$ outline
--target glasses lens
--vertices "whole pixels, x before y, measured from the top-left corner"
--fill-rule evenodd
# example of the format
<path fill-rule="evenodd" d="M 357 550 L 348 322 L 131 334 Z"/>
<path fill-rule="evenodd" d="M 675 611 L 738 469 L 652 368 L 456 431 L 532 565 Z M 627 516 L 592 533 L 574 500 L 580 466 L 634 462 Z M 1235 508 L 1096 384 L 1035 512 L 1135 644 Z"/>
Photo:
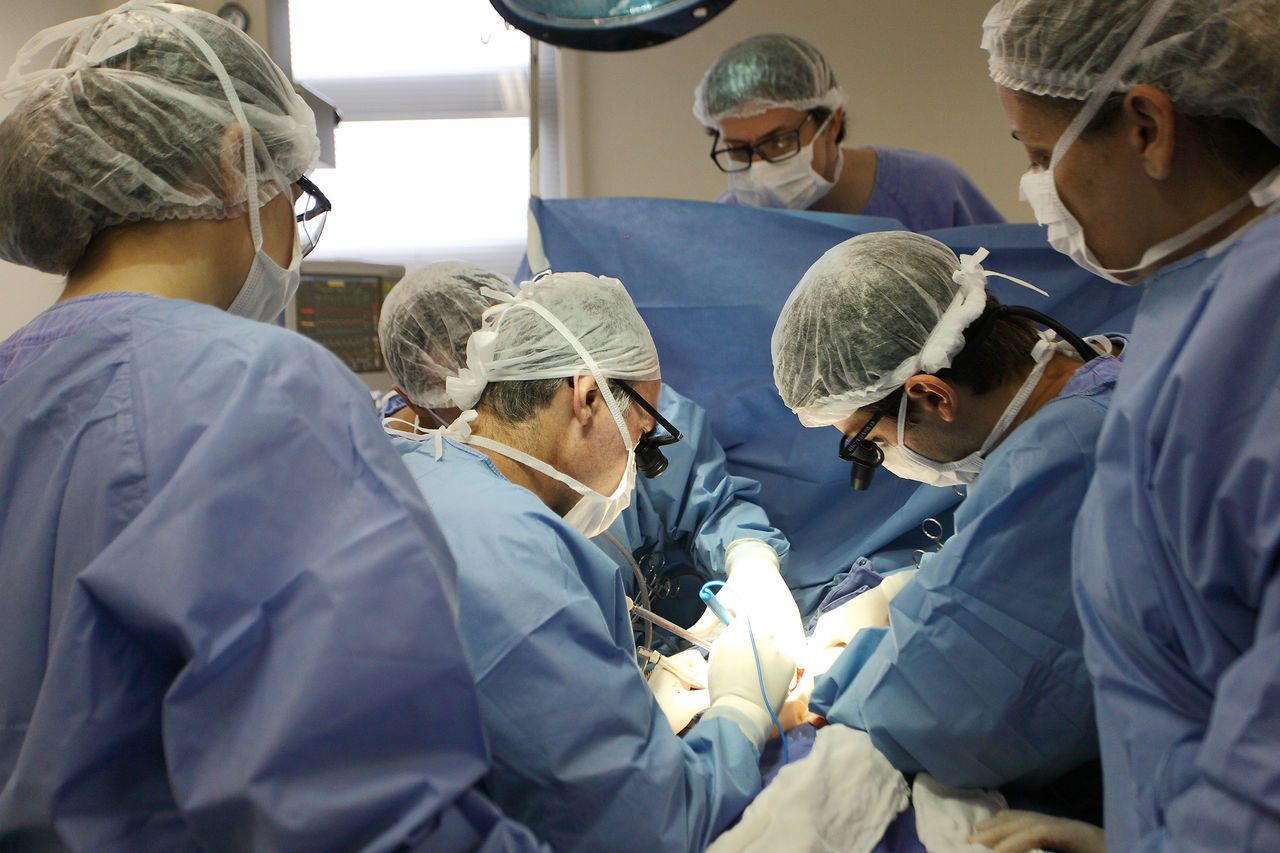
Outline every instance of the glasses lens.
<path fill-rule="evenodd" d="M 758 146 L 756 150 L 762 159 L 772 163 L 784 161 L 797 155 L 800 151 L 799 132 L 793 131 L 765 141 Z"/>
<path fill-rule="evenodd" d="M 326 198 L 310 180 L 304 177 L 295 182 L 302 192 L 295 202 L 295 216 L 299 226 L 299 233 L 301 237 L 301 254 L 305 257 L 314 249 L 322 233 L 331 206 Z"/>
<path fill-rule="evenodd" d="M 728 172 L 744 171 L 750 167 L 751 159 L 751 150 L 747 148 L 736 147 L 712 150 L 712 157 L 717 166 L 721 171 Z"/>
<path fill-rule="evenodd" d="M 327 220 L 328 211 L 324 210 L 319 212 L 311 218 L 307 219 L 299 217 L 299 234 L 301 238 L 301 253 L 304 258 L 315 248 L 320 238 Z"/>

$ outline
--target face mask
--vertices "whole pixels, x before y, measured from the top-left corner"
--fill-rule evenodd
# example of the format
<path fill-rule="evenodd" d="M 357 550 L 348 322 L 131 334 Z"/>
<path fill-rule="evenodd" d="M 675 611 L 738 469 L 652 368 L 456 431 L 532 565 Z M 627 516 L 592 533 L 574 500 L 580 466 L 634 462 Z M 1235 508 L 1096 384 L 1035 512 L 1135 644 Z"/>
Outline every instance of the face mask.
<path fill-rule="evenodd" d="M 809 144 L 801 148 L 795 156 L 777 163 L 755 160 L 747 170 L 729 173 L 729 190 L 742 205 L 765 208 L 805 209 L 826 195 L 840 178 L 843 166 L 843 152 L 837 147 L 837 163 L 833 181 L 827 181 L 813 169 L 813 146 L 831 119 L 829 116 Z"/>
<path fill-rule="evenodd" d="M 274 322 L 297 291 L 300 281 L 301 250 L 299 236 L 294 233 L 292 261 L 287 269 L 282 268 L 262 249 L 258 248 L 244 284 L 234 300 L 227 310 L 233 314 L 264 322 Z"/>
<path fill-rule="evenodd" d="M 897 420 L 897 445 L 883 447 L 884 457 L 883 466 L 899 478 L 918 481 L 927 485 L 942 486 L 964 485 L 973 482 L 981 471 L 985 456 L 1006 432 L 1009 426 L 1024 406 L 1056 351 L 1056 347 L 1045 339 L 1037 342 L 1031 353 L 1035 366 L 1009 404 L 979 449 L 958 460 L 947 462 L 940 462 L 923 456 L 905 445 L 904 440 L 908 395 L 903 393 Z"/>

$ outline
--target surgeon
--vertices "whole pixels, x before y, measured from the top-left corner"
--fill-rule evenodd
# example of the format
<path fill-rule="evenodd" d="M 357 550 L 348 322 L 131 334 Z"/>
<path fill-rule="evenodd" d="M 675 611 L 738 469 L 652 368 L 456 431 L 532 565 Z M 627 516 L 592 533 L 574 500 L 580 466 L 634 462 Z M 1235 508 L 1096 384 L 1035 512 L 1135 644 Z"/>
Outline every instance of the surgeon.
<path fill-rule="evenodd" d="M 468 339 L 466 367 L 446 381 L 446 393 L 463 414 L 452 424 L 415 440 L 392 439 L 441 524 L 441 535 L 458 559 L 461 632 L 476 671 L 481 719 L 495 762 L 484 784 L 496 802 L 558 850 L 702 850 L 760 789 L 759 754 L 796 669 L 764 630 L 750 631 L 746 612 L 725 632 L 709 658 L 710 708 L 683 739 L 674 734 L 639 671 L 621 573 L 590 539 L 608 528 L 630 499 L 640 458 L 649 470 L 660 449 L 651 443 L 658 424 L 659 361 L 649 332 L 620 282 L 583 273 L 557 273 L 527 283 L 484 313 L 482 328 Z"/>
<path fill-rule="evenodd" d="M 757 623 L 792 621 L 800 632 L 799 615 L 784 580 L 788 543 L 757 503 L 759 483 L 727 474 L 724 453 L 708 428 L 706 411 L 663 383 L 656 406 L 683 438 L 662 447 L 662 475 L 638 478 L 632 501 L 594 542 L 619 563 L 629 597 L 685 625 L 702 612 L 698 634 L 710 635 L 717 622 L 713 613 L 708 620 L 700 602 L 689 612 L 702 581 L 727 578 L 727 569 L 735 569 L 725 601 L 750 598 Z M 384 360 L 398 392 L 389 399 L 384 423 L 392 429 L 411 433 L 452 423 L 460 413 L 446 391 L 446 379 L 465 367 L 467 339 L 481 325 L 482 314 L 503 293 L 515 292 L 510 280 L 469 263 L 446 261 L 411 270 L 388 294 L 380 315 L 379 334 Z M 739 540 L 732 553 L 758 555 L 762 560 L 726 559 L 726 551 Z M 674 639 L 668 636 L 665 648 L 674 648 Z"/>
<path fill-rule="evenodd" d="M 955 531 L 887 604 L 888 627 L 856 616 L 883 591 L 875 572 L 856 571 L 822 603 L 813 638 L 820 648 L 846 646 L 830 670 L 813 686 L 812 707 L 828 719 L 868 731 L 875 745 L 903 772 L 926 771 L 945 784 L 960 787 L 1040 788 L 1097 758 L 1091 695 L 1069 581 L 1070 530 L 1094 467 L 1093 447 L 1119 372 L 1119 362 L 1063 329 L 1069 344 L 1038 332 L 1027 315 L 1061 328 L 1043 314 L 1000 304 L 986 292 L 985 251 L 959 258 L 942 242 L 909 232 L 875 232 L 840 242 L 810 267 L 781 311 L 771 342 L 775 381 L 783 400 L 807 427 L 834 425 L 844 434 L 838 447 L 864 489 L 869 477 L 891 475 L 940 486 L 966 486 L 968 494 L 955 512 Z"/>
<path fill-rule="evenodd" d="M 273 324 L 297 284 L 300 257 L 310 249 L 328 204 L 306 176 L 319 150 L 311 112 L 263 50 L 220 18 L 182 6 L 133 3 L 41 33 L 25 46 L 3 87 L 22 99 L 0 125 L 0 257 L 66 277 L 57 303 L 0 345 L 0 800 L 0 850 L 542 850 L 527 830 L 502 816 L 474 786 L 489 768 L 473 681 L 456 628 L 455 563 L 432 514 L 367 412 L 368 396 L 356 378 L 325 350 Z"/>
<path fill-rule="evenodd" d="M 1277 575 L 1280 457 L 1280 340 L 1273 321 L 1280 281 L 1280 7 L 1278 0 L 1089 0 L 1070 4 L 1027 0 L 995 4 L 984 23 L 983 45 L 1013 135 L 1025 148 L 1031 164 L 1022 188 L 1054 246 L 1084 267 L 1121 284 L 1144 289 L 1120 381 L 1099 439 L 1097 469 L 1076 523 L 1073 570 L 1090 674 L 1094 683 L 1105 781 L 1107 847 L 1114 850 L 1280 850 L 1280 728 L 1277 723 L 1280 579 Z"/>
<path fill-rule="evenodd" d="M 791 35 L 766 34 L 750 37 L 727 48 L 710 67 L 695 90 L 693 113 L 712 137 L 711 159 L 728 177 L 729 189 L 717 201 L 759 207 L 802 209 L 894 218 L 909 230 L 922 231 L 955 226 L 1004 222 L 1004 218 L 959 168 L 940 157 L 922 152 L 872 146 L 845 149 L 847 96 L 823 55 L 812 44 Z"/>

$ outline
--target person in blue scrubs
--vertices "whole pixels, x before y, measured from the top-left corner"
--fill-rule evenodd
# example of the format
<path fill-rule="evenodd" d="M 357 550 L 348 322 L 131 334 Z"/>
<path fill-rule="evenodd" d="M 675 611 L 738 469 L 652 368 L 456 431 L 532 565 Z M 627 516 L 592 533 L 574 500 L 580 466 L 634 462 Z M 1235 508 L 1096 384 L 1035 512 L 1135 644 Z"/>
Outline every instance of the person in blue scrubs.
<path fill-rule="evenodd" d="M 827 251 L 807 272 L 781 311 L 772 341 L 775 382 L 784 401 L 806 426 L 835 425 L 844 435 L 840 452 L 868 479 L 880 465 L 901 478 L 969 490 L 955 514 L 955 533 L 920 561 L 919 571 L 887 602 L 876 573 L 860 567 L 822 603 L 812 639 L 817 649 L 845 647 L 813 689 L 810 708 L 831 720 L 868 731 L 877 748 L 902 772 L 926 771 L 950 786 L 1040 788 L 1097 758 L 1091 695 L 1070 588 L 1070 529 L 1093 470 L 1093 448 L 1118 372 L 1119 362 L 1075 338 L 1074 345 L 1048 340 L 1018 309 L 1002 306 L 986 293 L 985 251 L 960 257 L 932 238 L 907 232 L 877 232 L 852 238 Z"/>
<path fill-rule="evenodd" d="M 726 578 L 725 551 L 732 542 L 745 538 L 764 540 L 777 554 L 784 579 L 789 545 L 758 504 L 759 483 L 727 473 L 724 452 L 709 430 L 706 411 L 663 383 L 656 407 L 681 431 L 683 439 L 664 448 L 668 469 L 659 477 L 638 479 L 632 501 L 594 542 L 619 564 L 629 597 L 687 626 L 704 608 L 695 595 L 703 581 Z M 449 261 L 411 270 L 387 295 L 379 320 L 380 345 L 397 394 L 389 398 L 383 412 L 386 426 L 408 433 L 450 424 L 461 414 L 445 390 L 445 380 L 465 366 L 467 339 L 481 324 L 482 313 L 496 301 L 484 291 L 512 293 L 515 285 L 503 277 L 468 263 Z"/>
<path fill-rule="evenodd" d="M 489 767 L 473 678 L 457 632 L 455 562 L 414 484 L 368 414 L 368 393 L 331 353 L 271 323 L 289 297 L 327 204 L 305 176 L 319 151 L 311 112 L 263 50 L 220 18 L 185 7 L 132 4 L 35 37 L 8 79 L 28 92 L 0 126 L 0 257 L 67 277 L 57 303 L 0 345 L 0 837 L 5 850 L 545 850 L 526 829 L 507 818 L 475 787 Z M 53 44 L 51 66 L 30 71 L 28 60 Z"/>
<path fill-rule="evenodd" d="M 712 160 L 728 176 L 729 188 L 717 201 L 759 207 L 802 209 L 894 218 L 909 230 L 923 231 L 956 226 L 1004 222 L 1002 215 L 959 168 L 939 156 L 911 150 L 877 147 L 841 148 L 846 132 L 846 95 L 825 58 L 812 44 L 791 35 L 767 34 L 750 37 L 727 48 L 709 68 L 695 91 L 693 113 L 713 138 Z"/>
<path fill-rule="evenodd" d="M 580 273 L 555 273 L 524 284 L 485 313 L 483 325 L 468 341 L 466 367 L 446 381 L 446 393 L 463 412 L 451 425 L 412 439 L 397 431 L 391 438 L 441 525 L 441 535 L 458 558 L 460 630 L 477 675 L 481 721 L 494 757 L 484 788 L 507 813 L 525 822 L 556 850 L 701 850 L 735 818 L 760 789 L 759 752 L 795 670 L 794 663 L 758 630 L 766 706 L 745 620 L 736 620 L 714 647 L 709 664 L 710 708 L 682 739 L 674 734 L 639 670 L 623 582 L 616 565 L 589 539 L 606 529 L 630 499 L 639 457 L 651 460 L 661 370 L 653 340 L 620 281 Z"/>
<path fill-rule="evenodd" d="M 1073 559 L 1074 582 L 1095 693 L 1105 779 L 1107 847 L 1123 851 L 1280 850 L 1280 733 L 1275 702 L 1280 683 L 1280 620 L 1277 616 L 1280 496 L 1280 341 L 1273 318 L 1280 292 L 1280 4 L 1274 0 L 1143 2 L 1136 0 L 1088 0 L 1070 5 L 1026 0 L 996 4 L 986 19 L 983 43 L 1013 133 L 1026 149 L 1033 166 L 1022 182 L 1053 244 L 1089 270 L 1143 291 L 1115 398 L 1099 439 L 1096 473 L 1076 523 Z"/>

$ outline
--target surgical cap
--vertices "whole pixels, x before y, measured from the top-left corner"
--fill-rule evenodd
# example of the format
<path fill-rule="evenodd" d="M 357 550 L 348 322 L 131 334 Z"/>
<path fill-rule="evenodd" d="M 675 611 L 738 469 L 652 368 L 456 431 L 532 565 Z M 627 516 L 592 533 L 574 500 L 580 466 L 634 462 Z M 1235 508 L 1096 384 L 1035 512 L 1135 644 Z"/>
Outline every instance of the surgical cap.
<path fill-rule="evenodd" d="M 784 305 L 771 339 L 775 383 L 785 404 L 794 411 L 805 426 L 828 426 L 889 395 L 917 373 L 934 373 L 947 367 L 964 345 L 964 330 L 983 312 L 986 302 L 985 273 L 969 255 L 963 264 L 947 246 L 932 238 L 905 231 L 862 234 L 831 248 L 809 268 Z"/>
<path fill-rule="evenodd" d="M 379 337 L 386 366 L 396 386 L 415 404 L 431 408 L 453 406 L 445 390 L 445 378 L 456 374 L 465 365 L 467 340 L 480 327 L 484 311 L 495 303 L 495 297 L 481 293 L 484 288 L 511 294 L 516 289 L 509 279 L 474 265 L 452 261 L 437 263 L 410 271 L 388 294 L 382 306 L 379 323 Z"/>
<path fill-rule="evenodd" d="M 811 44 L 797 37 L 779 34 L 764 34 L 743 40 L 726 49 L 705 74 L 695 91 L 693 113 L 705 127 L 715 127 L 723 118 L 753 116 L 775 108 L 789 108 L 806 111 L 821 107 L 833 112 L 846 104 L 847 98 L 822 54 Z"/>
<path fill-rule="evenodd" d="M 50 28 L 28 41 L 1 87 L 7 97 L 25 96 L 0 124 L 0 257 L 58 275 L 73 269 L 92 238 L 106 227 L 126 222 L 228 218 L 246 213 L 247 169 L 239 130 L 241 109 L 251 133 L 260 205 L 267 202 L 310 169 L 319 153 L 313 115 L 281 71 L 254 41 L 216 16 L 180 5 L 131 2 L 110 12 Z M 26 70 L 50 47 L 54 55 L 45 67 Z M 239 104 L 228 99 L 227 86 L 233 87 Z"/>
<path fill-rule="evenodd" d="M 1280 146 L 1280 0 L 1173 0 L 1132 65 L 1115 85 L 1115 91 L 1126 91 L 1139 84 L 1152 84 L 1165 93 L 1187 115 L 1243 119 Z M 989 52 L 990 77 L 1000 86 L 1026 93 L 1084 100 L 1115 61 L 1153 0 L 1002 0 L 991 9 L 984 21 L 982 47 Z"/>
<path fill-rule="evenodd" d="M 589 355 L 605 378 L 639 381 L 660 379 L 659 359 L 650 332 L 620 281 L 580 272 L 552 273 L 521 285 L 518 293 L 486 310 L 481 329 L 472 335 L 467 344 L 467 368 L 446 382 L 447 392 L 461 410 L 472 408 L 489 382 L 566 378 L 592 374 L 584 354 Z"/>

